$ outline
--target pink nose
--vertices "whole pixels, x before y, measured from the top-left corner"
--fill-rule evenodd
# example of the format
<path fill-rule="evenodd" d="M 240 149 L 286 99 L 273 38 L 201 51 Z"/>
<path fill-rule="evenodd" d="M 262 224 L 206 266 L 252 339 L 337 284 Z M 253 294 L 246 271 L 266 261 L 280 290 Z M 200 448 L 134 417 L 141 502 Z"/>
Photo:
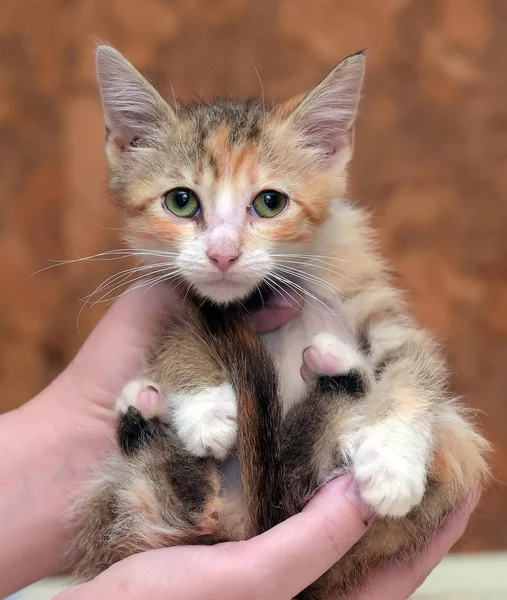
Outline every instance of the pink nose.
<path fill-rule="evenodd" d="M 217 266 L 223 272 L 227 271 L 238 258 L 240 253 L 234 252 L 236 253 L 228 252 L 230 253 L 216 252 L 209 252 L 208 256 L 213 264 Z"/>

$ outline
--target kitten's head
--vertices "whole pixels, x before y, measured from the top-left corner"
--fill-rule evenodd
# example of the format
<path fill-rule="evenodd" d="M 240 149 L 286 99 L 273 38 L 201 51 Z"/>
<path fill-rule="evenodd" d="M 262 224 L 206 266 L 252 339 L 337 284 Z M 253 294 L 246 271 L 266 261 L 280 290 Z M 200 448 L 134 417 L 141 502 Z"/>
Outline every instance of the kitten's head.
<path fill-rule="evenodd" d="M 237 102 L 228 100 L 171 107 L 122 55 L 110 47 L 102 46 L 97 50 L 97 70 L 107 129 L 106 146 L 110 166 L 111 186 L 126 215 L 128 240 L 133 248 L 153 251 L 147 260 L 164 268 L 170 263 L 173 268 L 166 273 L 179 274 L 200 295 L 219 302 L 228 302 L 248 296 L 259 284 L 277 285 L 285 278 L 292 280 L 289 254 L 309 255 L 320 227 L 326 219 L 332 199 L 342 197 L 346 183 L 346 167 L 352 153 L 352 130 L 362 85 L 365 57 L 361 52 L 344 59 L 314 90 L 283 105 L 273 105 L 258 101 Z"/>

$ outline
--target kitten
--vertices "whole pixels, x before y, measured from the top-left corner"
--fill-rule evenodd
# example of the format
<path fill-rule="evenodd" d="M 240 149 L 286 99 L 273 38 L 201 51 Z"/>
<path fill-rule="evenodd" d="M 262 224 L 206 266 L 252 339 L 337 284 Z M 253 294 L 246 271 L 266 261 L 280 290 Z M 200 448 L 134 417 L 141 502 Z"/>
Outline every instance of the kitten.
<path fill-rule="evenodd" d="M 107 130 L 106 148 L 110 166 L 111 186 L 126 217 L 126 237 L 133 248 L 143 248 L 154 269 L 163 267 L 182 276 L 189 293 L 182 315 L 168 326 L 148 358 L 144 378 L 129 383 L 118 400 L 120 456 L 116 456 L 81 508 L 84 526 L 75 544 L 76 571 L 89 578 L 124 556 L 145 549 L 183 543 L 207 543 L 251 537 L 299 511 L 314 491 L 338 472 L 352 471 L 364 500 L 380 515 L 361 541 L 301 598 L 322 598 L 358 587 L 373 569 L 420 551 L 457 503 L 482 483 L 488 471 L 483 456 L 488 445 L 472 427 L 446 389 L 446 369 L 435 341 L 408 316 L 400 293 L 392 285 L 364 212 L 344 199 L 347 167 L 352 151 L 352 130 L 362 85 L 365 54 L 350 55 L 314 90 L 283 105 L 225 100 L 171 108 L 118 52 L 102 46 L 96 56 Z M 258 292 L 285 295 L 290 287 L 305 305 L 292 322 L 260 339 L 250 330 L 240 303 Z M 243 490 L 225 490 L 218 463 L 238 450 Z"/>

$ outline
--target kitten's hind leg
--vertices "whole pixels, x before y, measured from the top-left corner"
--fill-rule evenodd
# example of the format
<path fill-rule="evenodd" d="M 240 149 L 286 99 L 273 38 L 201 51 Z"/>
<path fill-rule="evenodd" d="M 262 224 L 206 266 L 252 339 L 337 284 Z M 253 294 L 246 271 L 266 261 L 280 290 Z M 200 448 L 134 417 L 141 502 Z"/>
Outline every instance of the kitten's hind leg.
<path fill-rule="evenodd" d="M 301 377 L 308 383 L 313 383 L 318 379 L 329 387 L 342 389 L 354 395 L 364 394 L 369 386 L 368 382 L 373 375 L 364 358 L 356 348 L 330 333 L 322 332 L 314 336 L 311 343 L 303 353 L 303 361 L 301 369 Z"/>
<path fill-rule="evenodd" d="M 137 379 L 129 382 L 125 385 L 116 403 L 116 409 L 119 418 L 117 430 L 118 442 L 124 454 L 129 455 L 146 446 L 153 437 L 155 424 L 152 420 L 167 421 L 169 414 L 168 404 L 161 392 L 158 385 L 148 379 Z"/>
<path fill-rule="evenodd" d="M 314 492 L 328 480 L 351 469 L 350 452 L 352 436 L 361 426 L 363 419 L 362 405 L 373 383 L 373 372 L 357 349 L 331 334 L 324 333 L 314 336 L 310 345 L 303 353 L 302 373 L 307 376 L 310 389 L 307 397 L 289 409 L 283 420 L 281 436 L 281 455 L 285 470 L 285 486 L 292 505 L 290 512 L 298 512 Z"/>
<path fill-rule="evenodd" d="M 158 385 L 152 381 L 147 379 L 137 379 L 129 382 L 125 385 L 116 403 L 116 411 L 121 415 L 126 414 L 130 407 L 137 409 L 145 419 L 157 417 L 164 421 L 167 420 L 169 412 L 168 408 L 168 404 L 164 399 Z"/>
<path fill-rule="evenodd" d="M 405 515 L 413 507 L 421 502 L 426 486 L 426 467 L 427 459 L 421 460 L 427 453 L 428 440 L 424 437 L 424 433 L 412 422 L 406 423 L 400 418 L 392 417 L 369 424 L 362 423 L 361 427 L 350 427 L 347 434 L 342 436 L 341 442 L 351 460 L 353 473 L 359 486 L 362 498 L 381 515 L 396 517 Z M 354 348 L 349 346 L 332 334 L 322 333 L 314 336 L 311 347 L 306 349 L 303 355 L 302 375 L 308 380 L 319 378 L 319 383 L 327 388 L 340 387 L 353 396 L 366 393 L 367 389 L 356 389 L 356 382 L 364 382 L 365 378 L 358 378 L 353 375 L 365 370 L 365 360 Z"/>

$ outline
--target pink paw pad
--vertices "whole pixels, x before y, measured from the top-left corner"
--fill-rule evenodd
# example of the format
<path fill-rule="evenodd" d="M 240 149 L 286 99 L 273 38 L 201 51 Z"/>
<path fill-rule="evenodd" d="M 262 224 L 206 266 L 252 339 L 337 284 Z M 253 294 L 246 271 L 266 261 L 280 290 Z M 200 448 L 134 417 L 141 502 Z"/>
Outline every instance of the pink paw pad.
<path fill-rule="evenodd" d="M 301 375 L 306 383 L 307 381 L 316 375 L 322 375 L 335 376 L 344 373 L 344 363 L 338 358 L 329 353 L 322 354 L 313 346 L 309 346 L 303 353 L 303 365 L 301 368 Z"/>
<path fill-rule="evenodd" d="M 148 386 L 140 391 L 137 398 L 137 408 L 145 417 L 150 418 L 159 415 L 162 410 L 162 400 L 158 390 L 151 386 Z"/>

